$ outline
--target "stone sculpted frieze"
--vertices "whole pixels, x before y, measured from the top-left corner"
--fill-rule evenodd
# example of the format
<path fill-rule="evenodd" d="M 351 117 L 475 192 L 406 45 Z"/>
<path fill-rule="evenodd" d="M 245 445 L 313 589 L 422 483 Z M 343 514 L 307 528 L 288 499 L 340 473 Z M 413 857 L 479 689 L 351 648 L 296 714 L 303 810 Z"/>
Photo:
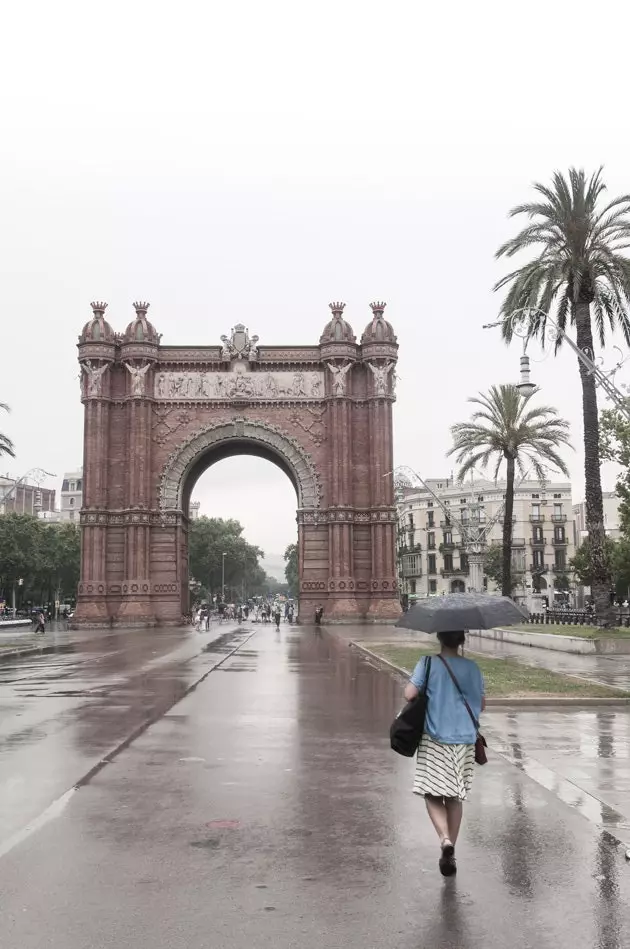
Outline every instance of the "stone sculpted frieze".
<path fill-rule="evenodd" d="M 154 398 L 168 400 L 207 400 L 232 401 L 236 399 L 287 400 L 315 400 L 324 398 L 324 377 L 321 371 L 295 372 L 291 371 L 251 372 L 190 371 L 186 372 L 162 371 L 157 374 L 154 385 Z"/>

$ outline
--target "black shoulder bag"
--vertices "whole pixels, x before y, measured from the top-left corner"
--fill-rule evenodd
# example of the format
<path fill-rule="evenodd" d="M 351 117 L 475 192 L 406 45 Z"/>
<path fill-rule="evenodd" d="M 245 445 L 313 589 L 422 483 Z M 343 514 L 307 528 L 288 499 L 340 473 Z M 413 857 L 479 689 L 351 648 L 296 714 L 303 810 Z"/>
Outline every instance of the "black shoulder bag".
<path fill-rule="evenodd" d="M 416 752 L 420 743 L 424 729 L 427 705 L 427 698 L 426 694 L 431 665 L 431 656 L 426 659 L 426 667 L 424 683 L 418 695 L 407 703 L 393 722 L 390 728 L 390 744 L 392 749 L 399 754 L 406 757 L 412 757 Z"/>
<path fill-rule="evenodd" d="M 438 657 L 444 664 L 450 676 L 464 703 L 476 730 L 475 755 L 475 762 L 480 765 L 486 764 L 488 759 L 486 752 L 487 742 L 479 730 L 479 722 L 475 717 L 465 696 L 450 666 L 440 654 Z"/>

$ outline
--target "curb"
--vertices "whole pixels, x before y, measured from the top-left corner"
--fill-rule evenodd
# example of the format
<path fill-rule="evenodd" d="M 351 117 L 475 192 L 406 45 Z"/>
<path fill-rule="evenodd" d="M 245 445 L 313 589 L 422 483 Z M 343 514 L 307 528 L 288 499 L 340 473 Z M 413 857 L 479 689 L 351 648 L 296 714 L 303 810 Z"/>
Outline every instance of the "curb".
<path fill-rule="evenodd" d="M 77 644 L 76 642 L 62 643 L 64 644 L 17 647 L 5 650 L 0 649 L 0 661 L 6 658 L 15 658 L 32 655 L 38 655 L 51 654 L 57 652 L 71 651 Z"/>
<path fill-rule="evenodd" d="M 486 697 L 486 709 L 501 707 L 533 708 L 550 707 L 578 707 L 582 708 L 591 706 L 630 706 L 630 693 L 627 698 L 611 697 L 551 697 L 547 698 L 527 697 L 516 698 L 502 697 Z M 356 649 L 382 669 L 397 677 L 408 680 L 410 672 L 383 658 L 365 646 L 355 641 L 350 641 L 349 646 Z M 580 681 L 589 682 L 591 681 L 582 679 Z"/>

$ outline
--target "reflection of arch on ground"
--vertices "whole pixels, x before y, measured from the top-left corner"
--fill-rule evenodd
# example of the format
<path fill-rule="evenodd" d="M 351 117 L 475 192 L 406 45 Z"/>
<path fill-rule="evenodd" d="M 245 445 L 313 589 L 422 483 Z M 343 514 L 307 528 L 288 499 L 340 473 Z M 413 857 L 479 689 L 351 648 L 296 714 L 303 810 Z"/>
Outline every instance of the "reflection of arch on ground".
<path fill-rule="evenodd" d="M 318 475 L 310 458 L 297 442 L 274 427 L 267 424 L 242 420 L 229 423 L 220 423 L 209 426 L 196 433 L 173 453 L 166 463 L 160 480 L 159 501 L 161 510 L 175 510 L 187 513 L 191 490 L 201 474 L 212 464 L 224 458 L 241 454 L 250 454 L 265 458 L 284 470 L 295 487 L 299 508 L 318 508 L 321 502 L 321 493 Z"/>

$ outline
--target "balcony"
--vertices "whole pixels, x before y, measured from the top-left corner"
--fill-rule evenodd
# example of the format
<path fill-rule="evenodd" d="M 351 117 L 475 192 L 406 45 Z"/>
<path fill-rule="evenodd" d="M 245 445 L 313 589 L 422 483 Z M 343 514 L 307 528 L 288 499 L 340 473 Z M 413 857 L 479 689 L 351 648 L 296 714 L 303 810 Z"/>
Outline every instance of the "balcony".
<path fill-rule="evenodd" d="M 539 538 L 530 538 L 530 546 L 534 548 L 544 548 L 546 544 L 546 541 L 544 537 Z"/>
<path fill-rule="evenodd" d="M 441 520 L 440 523 L 440 528 L 445 529 L 451 529 L 453 526 L 452 522 L 449 518 L 445 520 Z"/>
<path fill-rule="evenodd" d="M 544 574 L 549 572 L 549 566 L 545 564 L 539 565 L 541 564 L 529 564 L 529 572 L 532 574 Z"/>
<path fill-rule="evenodd" d="M 563 574 L 565 573 L 570 569 L 567 563 L 560 564 L 554 563 L 551 568 L 553 572 L 559 574 Z"/>
<path fill-rule="evenodd" d="M 442 577 L 446 578 L 468 576 L 469 574 L 469 570 L 464 568 L 457 568 L 449 569 L 443 568 L 440 572 Z"/>
<path fill-rule="evenodd" d="M 409 565 L 402 565 L 402 577 L 406 579 L 411 578 L 419 578 L 423 575 L 421 566 L 415 568 Z"/>
<path fill-rule="evenodd" d="M 559 547 L 563 547 L 568 545 L 568 539 L 566 536 L 562 538 L 553 537 L 551 542 L 553 546 Z"/>
<path fill-rule="evenodd" d="M 567 514 L 552 514 L 551 519 L 552 523 L 566 523 L 567 519 Z"/>
<path fill-rule="evenodd" d="M 530 514 L 529 519 L 531 523 L 540 523 L 544 522 L 545 518 L 545 515 L 539 514 Z"/>
<path fill-rule="evenodd" d="M 440 552 L 444 550 L 453 550 L 456 546 L 460 546 L 452 540 L 450 541 L 443 541 L 439 548 Z"/>
<path fill-rule="evenodd" d="M 524 547 L 526 546 L 526 542 L 525 538 L 514 538 L 513 536 L 512 541 L 512 548 L 520 547 Z"/>

